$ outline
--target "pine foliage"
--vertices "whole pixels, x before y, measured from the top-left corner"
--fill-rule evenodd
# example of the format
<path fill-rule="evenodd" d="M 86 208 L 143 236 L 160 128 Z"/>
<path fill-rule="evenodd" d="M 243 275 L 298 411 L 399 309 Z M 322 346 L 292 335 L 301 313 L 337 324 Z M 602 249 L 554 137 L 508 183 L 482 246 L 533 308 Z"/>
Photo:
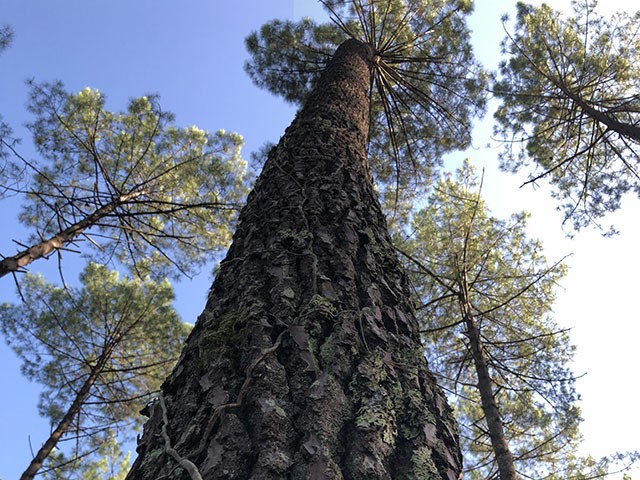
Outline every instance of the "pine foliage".
<path fill-rule="evenodd" d="M 574 2 L 573 14 L 566 17 L 546 4 L 538 7 L 522 3 L 518 4 L 515 25 L 503 43 L 503 50 L 507 57 L 500 67 L 501 78 L 493 88 L 502 102 L 495 115 L 497 121 L 496 132 L 506 143 L 502 160 L 504 169 L 515 171 L 531 166 L 535 169 L 528 181 L 535 182 L 544 177 L 550 181 L 565 217 L 576 229 L 595 222 L 607 212 L 618 209 L 624 194 L 631 191 L 640 194 L 638 170 L 640 162 L 640 31 L 638 27 L 640 12 L 635 15 L 620 13 L 608 18 L 598 15 L 594 1 Z"/>

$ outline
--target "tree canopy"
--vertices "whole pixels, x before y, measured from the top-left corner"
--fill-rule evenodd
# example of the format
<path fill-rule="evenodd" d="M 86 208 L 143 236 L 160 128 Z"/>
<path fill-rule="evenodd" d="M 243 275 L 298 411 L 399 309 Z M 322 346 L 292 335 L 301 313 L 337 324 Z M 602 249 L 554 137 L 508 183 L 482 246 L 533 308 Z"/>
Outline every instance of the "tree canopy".
<path fill-rule="evenodd" d="M 3 139 L 10 134 L 10 128 L 3 120 L 1 113 L 0 115 L 0 199 L 3 193 L 3 186 L 7 180 L 6 175 L 7 175 L 5 162 L 4 162 L 7 152 L 5 151 Z M 0 55 L 9 47 L 13 40 L 14 32 L 10 25 L 0 25 Z"/>
<path fill-rule="evenodd" d="M 503 50 L 507 57 L 500 67 L 500 79 L 494 86 L 495 94 L 502 102 L 495 115 L 497 122 L 496 131 L 507 143 L 502 159 L 504 168 L 514 172 L 532 163 L 536 169 L 530 178 L 531 182 L 548 177 L 567 220 L 577 229 L 590 223 L 596 223 L 605 213 L 619 208 L 623 195 L 631 190 L 640 195 L 640 178 L 637 173 L 640 159 L 640 32 L 637 27 L 640 16 L 618 13 L 609 19 L 596 13 L 596 1 L 574 2 L 573 14 L 567 17 L 545 4 L 538 7 L 518 2 L 515 25 L 503 43 Z"/>
<path fill-rule="evenodd" d="M 29 124 L 40 159 L 36 161 L 26 160 L 10 145 L 3 140 L 4 145 L 12 150 L 13 171 L 26 171 L 26 184 L 5 186 L 9 192 L 25 194 L 26 199 L 20 217 L 21 222 L 35 231 L 22 251 L 0 261 L 0 275 L 18 271 L 33 261 L 85 241 L 82 250 L 90 259 L 107 263 L 116 259 L 142 277 L 151 271 L 160 278 L 166 275 L 193 274 L 204 261 L 211 259 L 211 253 L 228 245 L 234 219 L 245 194 L 245 162 L 240 158 L 241 136 L 220 130 L 212 135 L 194 126 L 179 129 L 173 123 L 173 115 L 161 110 L 157 96 L 146 96 L 130 100 L 126 112 L 114 113 L 105 108 L 105 95 L 96 90 L 87 88 L 75 94 L 68 94 L 60 83 L 32 85 L 28 107 L 36 119 Z"/>
<path fill-rule="evenodd" d="M 0 25 L 0 53 L 7 49 L 13 40 L 14 34 L 13 30 L 10 25 Z"/>
<path fill-rule="evenodd" d="M 515 214 L 508 222 L 492 216 L 480 195 L 480 181 L 471 165 L 465 162 L 454 178 L 445 178 L 438 182 L 424 209 L 416 213 L 413 223 L 413 234 L 403 247 L 420 301 L 419 312 L 428 357 L 443 386 L 454 395 L 457 417 L 460 424 L 466 463 L 472 478 L 490 478 L 497 470 L 495 453 L 492 447 L 492 434 L 480 397 L 481 384 L 473 346 L 474 338 L 472 329 L 478 329 L 480 348 L 483 352 L 506 440 L 512 452 L 519 474 L 539 478 L 554 471 L 570 449 L 568 445 L 576 440 L 580 418 L 573 375 L 568 366 L 574 353 L 566 331 L 558 327 L 552 317 L 552 308 L 558 283 L 566 271 L 561 263 L 549 264 L 544 256 L 540 242 L 526 238 L 526 213 Z"/>
<path fill-rule="evenodd" d="M 91 454 L 80 458 L 69 458 L 62 450 L 56 449 L 50 455 L 50 461 L 53 467 L 41 470 L 39 474 L 44 480 L 124 480 L 130 466 L 130 455 L 122 453 L 118 439 L 112 434 L 102 439 Z"/>
<path fill-rule="evenodd" d="M 71 452 L 71 462 L 83 464 L 114 434 L 130 438 L 133 433 L 132 427 L 140 424 L 139 409 L 154 394 L 175 363 L 188 331 L 172 307 L 173 291 L 168 282 L 123 278 L 103 266 L 90 263 L 81 276 L 82 288 L 64 288 L 49 284 L 40 276 L 27 274 L 21 285 L 22 303 L 14 305 L 6 303 L 0 305 L 0 328 L 5 338 L 23 362 L 22 371 L 26 377 L 45 386 L 39 402 L 40 414 L 51 421 L 52 435 L 43 447 L 49 450 L 34 458 L 49 468 L 54 466 L 46 458 L 59 440 L 78 440 Z M 33 474 L 41 467 L 35 464 Z"/>

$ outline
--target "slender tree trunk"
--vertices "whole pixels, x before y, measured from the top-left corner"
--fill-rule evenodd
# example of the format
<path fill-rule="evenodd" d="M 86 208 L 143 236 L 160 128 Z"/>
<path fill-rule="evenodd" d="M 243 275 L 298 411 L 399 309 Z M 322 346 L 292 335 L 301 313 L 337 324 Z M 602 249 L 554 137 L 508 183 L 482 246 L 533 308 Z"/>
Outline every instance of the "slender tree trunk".
<path fill-rule="evenodd" d="M 517 480 L 517 475 L 513 457 L 506 440 L 502 418 L 498 409 L 493 390 L 493 385 L 489 371 L 487 358 L 481 338 L 479 328 L 471 310 L 471 305 L 464 301 L 463 306 L 465 322 L 471 350 L 478 379 L 477 387 L 480 393 L 482 406 L 497 464 L 500 480 Z"/>
<path fill-rule="evenodd" d="M 17 272 L 36 260 L 47 256 L 71 243 L 86 230 L 95 225 L 98 221 L 114 212 L 120 206 L 144 194 L 144 192 L 133 192 L 119 197 L 111 202 L 99 208 L 94 212 L 80 221 L 75 223 L 66 229 L 49 238 L 38 243 L 10 257 L 3 258 L 0 262 L 0 278 L 10 273 Z"/>
<path fill-rule="evenodd" d="M 74 418 L 78 413 L 82 407 L 91 389 L 102 372 L 107 361 L 113 350 L 113 346 L 110 346 L 105 349 L 95 365 L 91 370 L 87 378 L 77 393 L 75 398 L 62 419 L 36 454 L 27 468 L 20 477 L 20 480 L 30 480 L 34 478 L 42 467 L 44 462 L 63 435 L 68 431 L 72 424 Z"/>
<path fill-rule="evenodd" d="M 368 129 L 371 50 L 361 42 L 349 39 L 339 49 L 301 112 L 269 155 L 263 171 L 242 212 L 233 243 L 216 277 L 205 309 L 195 325 L 176 368 L 164 384 L 160 403 L 150 409 L 150 417 L 138 446 L 138 456 L 127 478 L 138 480 L 165 478 L 218 479 L 368 479 L 457 479 L 462 469 L 456 425 L 445 399 L 428 370 L 419 339 L 407 280 L 395 255 L 366 164 L 365 145 Z"/>

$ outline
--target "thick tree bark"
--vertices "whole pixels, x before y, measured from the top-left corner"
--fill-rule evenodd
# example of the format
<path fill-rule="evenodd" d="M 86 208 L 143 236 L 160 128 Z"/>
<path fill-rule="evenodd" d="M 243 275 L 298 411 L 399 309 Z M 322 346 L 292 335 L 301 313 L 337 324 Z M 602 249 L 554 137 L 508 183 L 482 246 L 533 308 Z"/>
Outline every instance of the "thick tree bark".
<path fill-rule="evenodd" d="M 165 478 L 245 479 L 441 479 L 454 480 L 460 476 L 461 462 L 456 425 L 445 399 L 428 370 L 419 339 L 407 280 L 395 255 L 366 165 L 365 146 L 368 128 L 371 51 L 367 45 L 350 39 L 340 47 L 306 104 L 268 158 L 263 171 L 242 212 L 233 243 L 216 277 L 205 309 L 195 325 L 177 367 L 164 385 L 160 404 L 150 408 L 150 417 L 138 446 L 139 455 L 127 478 L 138 480 Z M 190 465 L 197 467 L 197 473 L 186 473 Z"/>

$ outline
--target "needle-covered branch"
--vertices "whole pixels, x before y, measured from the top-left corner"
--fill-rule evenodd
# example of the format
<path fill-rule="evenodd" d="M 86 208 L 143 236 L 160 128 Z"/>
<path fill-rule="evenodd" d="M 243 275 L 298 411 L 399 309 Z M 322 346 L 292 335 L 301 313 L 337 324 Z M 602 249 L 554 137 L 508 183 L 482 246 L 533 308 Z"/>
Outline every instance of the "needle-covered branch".
<path fill-rule="evenodd" d="M 132 99 L 125 113 L 113 113 L 105 108 L 105 96 L 96 90 L 87 89 L 69 95 L 60 84 L 32 84 L 29 108 L 36 118 L 29 126 L 41 158 L 36 161 L 26 160 L 12 145 L 2 140 L 15 170 L 26 169 L 31 179 L 24 185 L 8 184 L 4 187 L 12 193 L 25 195 L 25 201 L 20 220 L 36 232 L 28 241 L 29 246 L 13 255 L 6 255 L 0 263 L 0 276 L 20 271 L 35 260 L 49 256 L 73 245 L 89 257 L 105 262 L 114 259 L 129 266 L 142 277 L 151 270 L 157 276 L 180 273 L 191 274 L 216 251 L 228 245 L 234 220 L 245 193 L 245 162 L 240 158 L 241 136 L 220 131 L 213 135 L 195 127 L 179 128 L 173 125 L 173 116 L 161 110 L 155 96 Z"/>

